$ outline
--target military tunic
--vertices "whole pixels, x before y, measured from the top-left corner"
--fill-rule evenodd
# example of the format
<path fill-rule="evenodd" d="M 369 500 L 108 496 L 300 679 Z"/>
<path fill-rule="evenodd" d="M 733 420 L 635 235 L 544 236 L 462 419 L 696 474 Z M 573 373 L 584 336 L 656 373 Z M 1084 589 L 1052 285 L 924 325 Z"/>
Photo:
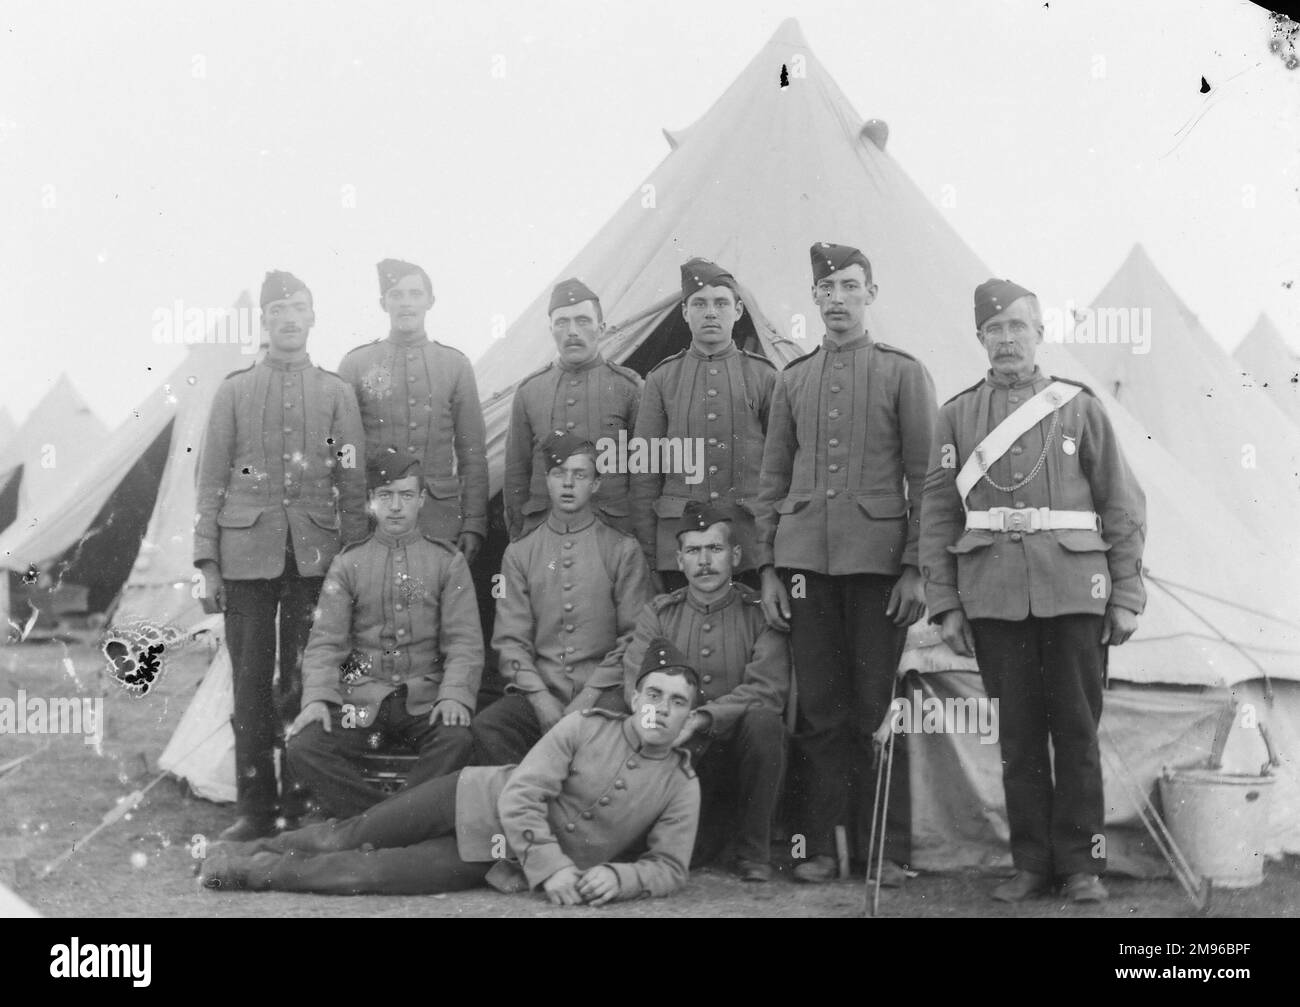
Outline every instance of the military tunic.
<path fill-rule="evenodd" d="M 411 340 L 394 336 L 355 348 L 344 357 L 338 373 L 354 387 L 365 431 L 367 464 L 378 459 L 417 459 L 421 462 L 430 498 L 420 512 L 420 529 L 430 537 L 455 541 L 463 531 L 487 536 L 488 479 L 484 422 L 472 365 L 462 352 L 430 340 L 423 332 Z"/>
<path fill-rule="evenodd" d="M 707 733 L 693 737 L 687 744 L 700 777 L 702 809 L 693 864 L 712 862 L 731 839 L 737 859 L 762 865 L 770 862 L 771 828 L 785 767 L 786 736 L 783 715 L 790 689 L 790 659 L 788 637 L 766 625 L 759 593 L 735 583 L 721 599 L 702 604 L 685 588 L 657 597 L 643 609 L 624 659 L 626 701 L 630 704 L 647 646 L 658 637 L 665 637 L 677 647 L 701 677 L 695 708 L 712 719 Z"/>
<path fill-rule="evenodd" d="M 512 540 L 542 521 L 550 506 L 546 483 L 547 466 L 540 453 L 540 445 L 552 434 L 570 433 L 590 440 L 599 447 L 601 438 L 610 437 L 616 445 L 621 430 L 631 436 L 636 423 L 641 378 L 633 371 L 599 357 L 575 367 L 557 359 L 521 381 L 515 393 L 506 445 L 504 496 L 508 527 Z M 607 523 L 630 533 L 629 476 L 624 472 L 602 472 L 599 492 L 592 498 L 592 506 Z"/>
<path fill-rule="evenodd" d="M 635 540 L 589 517 L 575 525 L 569 525 L 559 515 L 551 514 L 543 525 L 507 547 L 502 564 L 503 582 L 492 643 L 498 654 L 500 671 L 509 683 L 506 691 L 524 693 L 547 690 L 565 705 L 585 687 L 608 688 L 622 684 L 621 654 L 631 637 L 639 612 L 651 596 L 647 566 Z"/>
<path fill-rule="evenodd" d="M 693 346 L 663 361 L 647 375 L 635 428 L 635 437 L 647 443 L 665 437 L 703 448 L 701 482 L 690 483 L 686 472 L 631 474 L 632 506 L 637 537 L 656 570 L 676 570 L 677 525 L 687 501 L 695 499 L 733 508 L 733 541 L 743 548 L 739 572 L 755 567 L 754 510 L 769 414 L 777 373 L 771 361 L 728 344 L 722 351 L 709 356 Z"/>
<path fill-rule="evenodd" d="M 288 757 L 296 775 L 328 812 L 340 818 L 359 814 L 383 799 L 383 793 L 364 779 L 358 758 L 368 751 L 404 744 L 420 756 L 406 777 L 408 788 L 454 771 L 469 762 L 473 741 L 469 728 L 429 722 L 431 709 L 440 701 L 453 700 L 473 712 L 484 663 L 484 646 L 473 584 L 465 559 L 450 542 L 426 539 L 417 529 L 398 537 L 378 529 L 369 539 L 344 551 L 335 559 L 325 583 L 304 660 L 304 706 L 317 701 L 329 704 L 330 731 L 313 722 L 288 742 Z"/>
<path fill-rule="evenodd" d="M 940 409 L 924 499 L 921 556 L 931 620 L 938 621 L 949 611 L 963 610 L 970 621 L 976 656 L 987 694 L 998 703 L 1003 776 L 1013 861 L 1018 868 L 1046 876 L 1099 875 L 1104 871 L 1104 797 L 1097 729 L 1103 706 L 1105 651 L 1101 639 L 1107 604 L 1141 612 L 1145 599 L 1140 570 L 1145 531 L 1145 500 L 1098 399 L 1086 388 L 1025 431 L 973 486 L 966 501 L 972 513 L 997 507 L 1097 513 L 1101 529 L 1017 531 L 968 530 L 956 476 L 985 436 L 1052 382 L 1036 368 L 1029 378 L 1018 380 L 992 373 Z"/>

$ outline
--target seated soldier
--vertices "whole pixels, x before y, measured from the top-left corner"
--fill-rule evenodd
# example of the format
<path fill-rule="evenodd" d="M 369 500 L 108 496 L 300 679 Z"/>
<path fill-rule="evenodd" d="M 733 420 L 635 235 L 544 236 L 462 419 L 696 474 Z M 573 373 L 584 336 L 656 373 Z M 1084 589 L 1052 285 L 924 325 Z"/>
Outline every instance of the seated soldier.
<path fill-rule="evenodd" d="M 698 685 L 696 673 L 668 641 L 653 641 L 636 682 L 635 705 L 648 714 L 635 717 L 595 709 L 567 715 L 516 766 L 472 767 L 403 791 L 355 818 L 316 825 L 250 843 L 214 846 L 200 873 L 206 887 L 354 894 L 423 894 L 462 890 L 487 883 L 503 891 L 520 891 L 541 885 L 551 903 L 601 905 L 611 901 L 670 894 L 685 883 L 698 819 L 700 789 L 687 754 L 672 746 L 688 716 Z"/>
<path fill-rule="evenodd" d="M 294 772 L 328 814 L 341 817 L 355 816 L 385 798 L 383 792 L 363 779 L 357 756 L 396 743 L 412 747 L 419 757 L 406 782 L 408 787 L 451 772 L 468 763 L 473 747 L 469 726 L 483 668 L 484 648 L 476 598 L 467 562 L 452 542 L 426 538 L 416 524 L 427 494 L 418 461 L 396 461 L 391 471 L 378 464 L 369 470 L 371 508 L 378 522 L 374 534 L 335 557 L 326 579 L 304 657 L 302 710 L 290 728 L 287 755 Z"/>
<path fill-rule="evenodd" d="M 589 504 L 598 487 L 595 446 L 573 435 L 553 435 L 543 443 L 550 510 L 544 522 L 507 547 L 502 562 L 502 595 L 498 600 L 493 642 L 501 675 L 507 682 L 505 696 L 485 709 L 474 721 L 474 765 L 499 765 L 516 762 L 567 713 L 599 704 L 622 710 L 622 652 L 631 637 L 637 615 L 651 596 L 648 568 L 636 540 L 596 519 Z"/>
<path fill-rule="evenodd" d="M 734 837 L 735 870 L 744 881 L 765 882 L 771 879 L 770 853 L 771 827 L 784 771 L 786 738 L 782 715 L 790 689 L 790 661 L 787 635 L 767 626 L 758 592 L 730 579 L 740 560 L 741 547 L 733 543 L 730 511 L 696 501 L 687 502 L 677 533 L 677 562 L 688 586 L 656 598 L 643 609 L 623 659 L 629 696 L 651 640 L 664 636 L 689 656 L 701 676 L 696 706 L 676 743 L 691 750 L 700 777 L 702 797 L 701 825 L 692 861 L 694 867 L 716 859 L 730 838 Z M 630 705 L 634 718 L 641 716 L 633 698 Z"/>

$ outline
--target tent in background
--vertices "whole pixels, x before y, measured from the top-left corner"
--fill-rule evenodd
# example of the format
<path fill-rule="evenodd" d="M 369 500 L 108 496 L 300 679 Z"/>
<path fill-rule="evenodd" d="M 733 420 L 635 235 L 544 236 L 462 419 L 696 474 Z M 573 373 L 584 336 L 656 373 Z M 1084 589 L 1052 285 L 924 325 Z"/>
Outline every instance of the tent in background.
<path fill-rule="evenodd" d="M 714 259 L 737 275 L 752 326 L 736 337 L 781 365 L 816 346 L 822 327 L 812 300 L 807 248 L 819 239 L 859 244 L 871 259 L 880 294 L 868 311 L 868 327 L 879 337 L 919 357 L 934 377 L 941 402 L 983 376 L 988 361 L 973 334 L 972 290 L 995 272 L 982 263 L 885 150 L 888 128 L 878 120 L 863 121 L 808 47 L 796 22 L 789 19 L 714 105 L 689 129 L 668 133 L 669 154 L 557 277 L 578 276 L 599 293 L 609 328 L 601 347 L 606 356 L 643 373 L 689 341 L 678 311 L 679 264 L 694 254 Z M 1106 722 L 1131 763 L 1139 767 L 1153 719 L 1165 716 L 1173 696 L 1194 696 L 1212 688 L 1215 705 L 1236 692 L 1266 687 L 1272 697 L 1266 715 L 1293 726 L 1300 723 L 1300 688 L 1274 686 L 1274 679 L 1300 679 L 1300 610 L 1288 571 L 1278 568 L 1269 531 L 1251 512 L 1216 501 L 1199 465 L 1189 472 L 1134 419 L 1063 345 L 1043 345 L 1043 370 L 1089 383 L 1104 403 L 1149 501 L 1149 606 L 1134 641 L 1110 652 L 1112 678 L 1169 687 L 1167 691 L 1140 689 L 1113 703 Z M 492 493 L 501 490 L 505 433 L 515 384 L 554 356 L 546 322 L 548 287 L 474 366 L 485 404 Z M 1001 791 L 978 786 L 978 777 L 997 779 L 997 750 L 970 738 L 929 737 L 913 739 L 913 791 L 920 823 L 957 804 L 933 784 L 953 746 L 972 742 L 976 775 L 953 775 L 954 785 L 988 822 L 1001 820 Z M 903 665 L 927 672 L 925 687 L 953 697 L 979 689 L 978 679 L 925 628 L 913 632 Z M 1299 744 L 1287 752 L 1288 783 L 1277 794 L 1292 837 L 1300 834 L 1300 775 L 1296 771 Z M 1209 743 L 1193 711 L 1184 717 L 1183 744 L 1166 749 L 1180 766 L 1207 754 Z M 1116 851 L 1119 863 L 1143 873 L 1140 838 L 1129 828 L 1131 857 Z M 1134 817 L 1118 798 L 1111 801 L 1112 824 L 1132 826 Z M 951 867 L 962 859 L 942 849 L 918 866 Z M 1197 400 L 1191 414 L 1233 420 L 1215 404 Z M 504 546 L 496 523 L 486 551 L 494 561 Z M 1176 385 L 1184 371 L 1170 366 L 1162 379 Z M 973 836 L 966 856 L 980 849 Z"/>
<path fill-rule="evenodd" d="M 1148 434 L 1175 457 L 1267 544 L 1267 554 L 1274 565 L 1280 555 L 1288 566 L 1300 562 L 1300 528 L 1294 517 L 1300 502 L 1300 429 L 1275 403 L 1269 393 L 1242 378 L 1241 369 L 1202 326 L 1156 268 L 1143 248 L 1137 245 L 1091 305 L 1093 330 L 1114 326 L 1102 320 L 1133 315 L 1132 321 L 1149 318 L 1146 352 L 1135 352 L 1136 345 L 1110 342 L 1081 342 L 1076 336 L 1069 349 L 1133 415 Z"/>
<path fill-rule="evenodd" d="M 75 479 L 99 451 L 109 432 L 89 407 L 64 373 L 59 377 L 34 408 L 20 428 L 7 437 L 0 448 L 0 501 L 0 531 L 17 521 L 21 524 L 40 519 L 65 486 Z M 6 411 L 4 421 L 13 424 Z"/>
<path fill-rule="evenodd" d="M 1233 353 L 1234 360 L 1259 388 L 1263 388 L 1283 412 L 1300 425 L 1300 357 L 1289 347 L 1267 314 L 1261 314 L 1255 324 Z"/>
<path fill-rule="evenodd" d="M 158 388 L 154 388 L 59 494 L 42 501 L 37 521 L 14 526 L 0 536 L 0 569 L 23 571 L 33 564 L 59 581 L 89 586 L 92 611 L 105 611 L 120 594 L 138 560 L 146 533 L 150 533 L 149 564 L 176 578 L 150 613 L 139 612 L 155 623 L 173 619 L 181 630 L 200 617 L 199 603 L 189 598 L 192 540 L 174 533 L 177 523 L 193 527 L 193 460 L 199 446 L 195 431 L 201 431 L 214 390 L 230 371 L 249 366 L 254 358 L 241 352 L 239 343 L 206 343 L 190 345 L 183 360 Z"/>
<path fill-rule="evenodd" d="M 0 458 L 4 457 L 8 449 L 8 443 L 17 431 L 18 427 L 7 407 L 0 406 Z"/>

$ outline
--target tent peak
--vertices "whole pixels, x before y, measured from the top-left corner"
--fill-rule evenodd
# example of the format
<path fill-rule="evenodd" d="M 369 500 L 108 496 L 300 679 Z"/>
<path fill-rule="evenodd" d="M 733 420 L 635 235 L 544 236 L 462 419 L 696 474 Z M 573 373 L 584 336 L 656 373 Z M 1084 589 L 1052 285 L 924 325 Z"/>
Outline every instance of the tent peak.
<path fill-rule="evenodd" d="M 768 47 L 779 47 L 784 48 L 793 47 L 805 49 L 809 48 L 808 44 L 797 19 L 792 17 L 783 20 L 768 43 Z"/>

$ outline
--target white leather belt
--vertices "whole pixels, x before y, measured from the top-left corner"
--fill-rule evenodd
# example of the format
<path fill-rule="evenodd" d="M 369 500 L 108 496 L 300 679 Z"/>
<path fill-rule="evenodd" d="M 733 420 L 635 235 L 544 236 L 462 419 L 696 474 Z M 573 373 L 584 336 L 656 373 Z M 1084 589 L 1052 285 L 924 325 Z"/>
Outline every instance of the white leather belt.
<path fill-rule="evenodd" d="M 1093 512 L 1055 510 L 1046 507 L 1020 509 L 1002 507 L 986 510 L 966 512 L 966 530 L 985 530 L 1001 532 L 1021 532 L 1030 533 L 1045 530 L 1098 530 L 1098 515 Z"/>

